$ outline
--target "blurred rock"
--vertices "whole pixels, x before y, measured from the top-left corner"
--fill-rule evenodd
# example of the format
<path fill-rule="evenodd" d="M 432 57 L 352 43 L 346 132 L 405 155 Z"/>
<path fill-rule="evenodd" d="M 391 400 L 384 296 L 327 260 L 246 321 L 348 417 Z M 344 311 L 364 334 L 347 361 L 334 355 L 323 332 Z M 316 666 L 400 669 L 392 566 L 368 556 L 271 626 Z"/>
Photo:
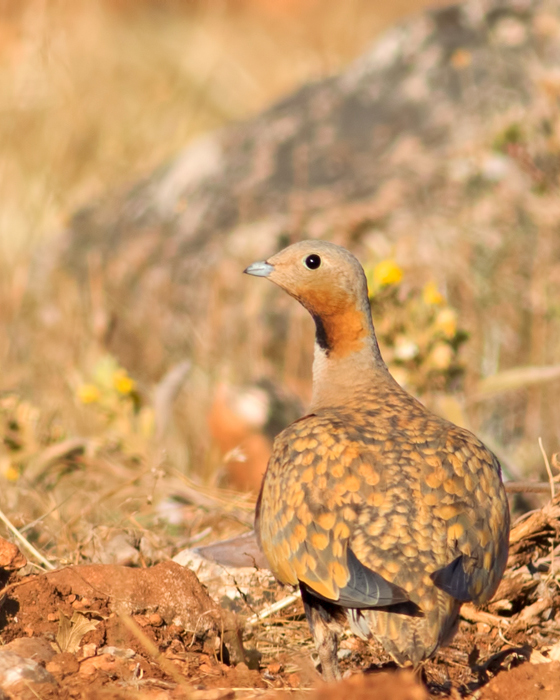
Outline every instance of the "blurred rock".
<path fill-rule="evenodd" d="M 197 577 L 207 588 L 212 598 L 228 606 L 228 601 L 235 601 L 243 597 L 255 604 L 258 597 L 261 604 L 262 590 L 274 585 L 274 579 L 262 554 L 257 548 L 253 531 L 243 536 L 197 549 L 184 549 L 172 559 L 182 566 L 187 566 L 195 572 Z M 255 563 L 262 568 L 257 569 Z"/>
<path fill-rule="evenodd" d="M 54 657 L 56 653 L 51 644 L 45 639 L 41 637 L 22 637 L 13 640 L 2 647 L 2 651 L 8 651 L 13 652 L 24 658 L 32 660 L 44 666 Z"/>
<path fill-rule="evenodd" d="M 0 650 L 0 698 L 20 698 L 24 700 L 31 698 L 42 697 L 41 685 L 46 684 L 50 686 L 56 685 L 56 681 L 52 674 L 40 665 L 37 661 L 21 656 L 13 651 L 5 650 Z M 52 689 L 48 691 L 51 697 Z"/>
<path fill-rule="evenodd" d="M 247 263 L 264 258 L 299 237 L 321 237 L 350 246 L 365 260 L 396 255 L 405 268 L 434 271 L 471 331 L 471 378 L 517 365 L 559 362 L 559 318 L 542 307 L 543 299 L 558 298 L 559 208 L 554 204 L 558 182 L 558 122 L 555 106 L 559 90 L 560 44 L 560 0 L 469 0 L 462 4 L 432 10 L 389 30 L 344 73 L 304 87 L 256 117 L 199 139 L 145 180 L 77 212 L 49 262 L 55 273 L 69 272 L 83 293 L 85 319 L 91 312 L 88 284 L 94 279 L 106 320 L 98 338 L 135 374 L 154 383 L 185 356 L 204 371 L 229 366 L 237 382 L 279 371 L 296 383 L 307 377 L 312 343 L 311 325 L 296 306 L 280 298 L 270 285 L 255 285 L 240 275 Z M 531 396 L 492 405 L 481 424 L 491 425 L 504 445 L 527 429 L 531 438 L 555 439 L 560 413 L 553 389 L 545 386 L 542 400 L 532 397 L 530 417 L 523 414 Z M 535 314 L 535 329 L 527 329 L 527 315 Z M 65 275 L 53 274 L 51 281 L 67 284 Z M 49 256 L 41 255 L 43 272 Z"/>
<path fill-rule="evenodd" d="M 202 632 L 219 629 L 223 622 L 221 611 L 201 585 L 193 572 L 174 563 L 168 561 L 149 568 L 137 569 L 114 565 L 93 565 L 71 566 L 44 575 L 50 584 L 83 598 L 94 599 L 101 596 L 109 599 L 109 608 L 116 612 L 122 611 L 128 614 L 158 612 L 167 624 L 178 624 L 189 630 L 196 630 Z"/>

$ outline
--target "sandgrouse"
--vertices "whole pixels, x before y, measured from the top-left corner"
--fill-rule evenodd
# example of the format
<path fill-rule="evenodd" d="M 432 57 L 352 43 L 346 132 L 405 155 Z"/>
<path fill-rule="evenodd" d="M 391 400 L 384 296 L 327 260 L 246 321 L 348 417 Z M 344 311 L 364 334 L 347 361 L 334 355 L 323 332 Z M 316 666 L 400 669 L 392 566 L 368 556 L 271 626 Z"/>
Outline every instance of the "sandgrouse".
<path fill-rule="evenodd" d="M 261 547 L 275 577 L 284 584 L 298 585 L 326 681 L 340 677 L 337 658 L 337 632 L 345 615 L 355 635 L 378 640 L 398 664 L 418 666 L 454 636 L 462 602 L 484 603 L 492 597 L 504 572 L 508 551 L 509 511 L 498 460 L 472 433 L 434 415 L 396 383 L 381 357 L 372 322 L 365 275 L 357 259 L 345 249 L 328 242 L 305 241 L 291 245 L 266 261 L 251 264 L 244 272 L 268 278 L 297 300 L 312 314 L 316 328 L 312 399 L 309 413 L 277 435 L 257 504 L 255 529 Z"/>

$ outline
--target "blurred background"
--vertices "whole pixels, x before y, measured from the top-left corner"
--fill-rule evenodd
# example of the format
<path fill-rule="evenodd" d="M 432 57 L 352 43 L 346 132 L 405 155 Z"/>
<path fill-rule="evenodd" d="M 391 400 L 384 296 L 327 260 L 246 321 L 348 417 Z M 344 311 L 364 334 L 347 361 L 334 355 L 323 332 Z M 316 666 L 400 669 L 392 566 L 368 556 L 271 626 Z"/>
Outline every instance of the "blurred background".
<path fill-rule="evenodd" d="M 75 288 L 60 271 L 55 296 L 42 292 L 38 261 L 49 255 L 77 210 L 145 178 L 200 135 L 252 117 L 301 85 L 339 73 L 384 30 L 401 18 L 436 4 L 417 0 L 346 0 L 30 0 L 24 3 L 0 0 L 0 482 L 0 507 L 26 536 L 59 561 L 150 562 L 182 546 L 242 531 L 251 522 L 254 497 L 275 434 L 302 412 L 309 394 L 312 325 L 301 311 L 268 290 L 238 307 L 239 319 L 216 313 L 205 318 L 211 333 L 234 339 L 227 363 L 203 345 L 188 357 L 154 358 L 111 346 L 100 278 L 93 274 L 87 279 L 90 306 L 86 315 Z M 512 119 L 480 138 L 480 165 L 490 183 L 500 180 L 505 158 L 516 165 L 514 189 L 504 190 L 509 202 L 526 195 L 536 235 L 529 243 L 492 234 L 492 206 L 499 210 L 504 191 L 497 191 L 476 211 L 498 263 L 488 266 L 478 240 L 464 242 L 455 276 L 443 276 L 437 246 L 427 246 L 421 261 L 405 246 L 350 225 L 339 243 L 357 243 L 368 277 L 374 316 L 384 356 L 398 380 L 441 414 L 478 432 L 501 457 L 512 479 L 547 477 L 539 436 L 554 468 L 560 435 L 558 222 L 560 215 L 555 171 L 545 177 L 533 159 L 510 149 L 525 137 Z M 542 155 L 556 160 L 559 148 L 558 81 L 547 81 L 543 88 L 550 98 L 527 129 Z M 279 339 L 258 329 L 265 302 L 290 319 Z M 244 266 L 222 267 L 215 283 L 216 300 L 248 281 L 236 276 Z M 494 298 L 489 278 L 501 280 L 500 293 Z M 146 327 L 147 343 L 160 343 L 158 335 Z M 457 66 L 468 65 L 469 55 L 455 55 Z M 244 332 L 224 334 L 237 323 Z M 247 265 L 255 247 L 247 246 Z M 496 232 L 509 225 L 500 219 Z M 538 253 L 527 263 L 528 250 Z"/>

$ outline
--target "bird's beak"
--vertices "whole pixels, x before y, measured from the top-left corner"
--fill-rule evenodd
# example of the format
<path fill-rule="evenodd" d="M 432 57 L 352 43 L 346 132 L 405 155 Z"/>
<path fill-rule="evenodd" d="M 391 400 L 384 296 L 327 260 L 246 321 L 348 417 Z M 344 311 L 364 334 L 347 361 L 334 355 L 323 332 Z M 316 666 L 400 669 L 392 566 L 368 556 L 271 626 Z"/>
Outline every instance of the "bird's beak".
<path fill-rule="evenodd" d="M 268 277 L 274 271 L 274 266 L 269 263 L 265 261 L 259 261 L 261 262 L 256 262 L 248 266 L 244 271 L 244 273 L 256 276 L 264 277 Z"/>

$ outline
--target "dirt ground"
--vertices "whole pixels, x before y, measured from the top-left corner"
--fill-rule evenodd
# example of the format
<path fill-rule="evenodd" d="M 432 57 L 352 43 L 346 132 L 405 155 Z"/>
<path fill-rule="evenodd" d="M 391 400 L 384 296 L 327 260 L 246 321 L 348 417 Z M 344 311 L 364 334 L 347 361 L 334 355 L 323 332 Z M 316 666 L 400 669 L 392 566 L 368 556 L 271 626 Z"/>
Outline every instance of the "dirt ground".
<path fill-rule="evenodd" d="M 220 700 L 224 698 L 309 698 L 316 700 L 376 698 L 380 700 L 419 700 L 468 697 L 483 700 L 554 700 L 560 696 L 559 627 L 549 611 L 547 621 L 526 615 L 520 621 L 465 606 L 458 634 L 450 647 L 441 650 L 436 658 L 426 664 L 420 676 L 394 669 L 383 651 L 351 636 L 342 636 L 339 655 L 345 679 L 339 684 L 325 686 L 314 667 L 311 642 L 300 599 L 275 584 L 268 572 L 191 563 L 207 585 L 202 585 L 193 571 L 171 560 L 144 569 L 105 564 L 72 566 L 51 572 L 21 576 L 16 571 L 25 561 L 18 552 L 7 565 L 0 554 L 0 565 L 5 565 L 0 658 L 0 697 L 29 699 L 74 698 L 116 700 L 122 698 Z M 505 585 L 521 575 L 512 569 Z M 232 582 L 239 596 L 228 597 Z"/>

